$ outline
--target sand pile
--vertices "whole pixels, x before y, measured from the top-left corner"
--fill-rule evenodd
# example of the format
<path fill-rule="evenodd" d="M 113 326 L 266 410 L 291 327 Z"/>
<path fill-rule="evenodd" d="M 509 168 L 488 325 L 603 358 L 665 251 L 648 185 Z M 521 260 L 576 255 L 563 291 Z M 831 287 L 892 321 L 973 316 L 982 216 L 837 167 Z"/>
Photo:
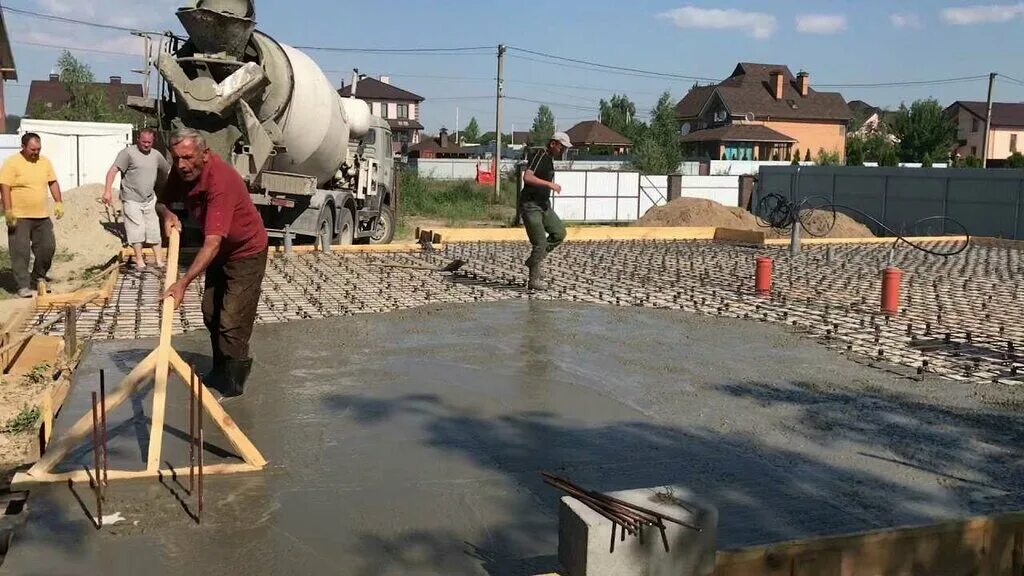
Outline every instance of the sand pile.
<path fill-rule="evenodd" d="M 108 207 L 100 202 L 103 191 L 103 185 L 94 184 L 63 191 L 63 199 L 65 214 L 61 220 L 53 220 L 57 252 L 51 272 L 59 281 L 52 287 L 57 290 L 69 288 L 77 283 L 88 269 L 104 264 L 121 250 L 123 229 L 120 204 L 117 200 L 117 191 L 114 192 L 114 207 Z M 8 247 L 7 234 L 0 234 L 0 245 L 5 251 Z"/>
<path fill-rule="evenodd" d="M 754 215 L 744 209 L 736 207 L 727 207 L 711 200 L 694 198 L 679 198 L 666 205 L 652 208 L 636 222 L 637 226 L 711 227 L 764 231 L 770 237 L 779 237 L 779 233 L 759 225 Z M 844 214 L 836 214 L 835 224 L 828 236 L 834 238 L 857 238 L 874 236 L 868 228 Z M 822 234 L 828 227 L 832 219 L 832 211 L 813 210 L 811 214 L 804 216 L 804 222 L 808 229 L 815 234 Z"/>

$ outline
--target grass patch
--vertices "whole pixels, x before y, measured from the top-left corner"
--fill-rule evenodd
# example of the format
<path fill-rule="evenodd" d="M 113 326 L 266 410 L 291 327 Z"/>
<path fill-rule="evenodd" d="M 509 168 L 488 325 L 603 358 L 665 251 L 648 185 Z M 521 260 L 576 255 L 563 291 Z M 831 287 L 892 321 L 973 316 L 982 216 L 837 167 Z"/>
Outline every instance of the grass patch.
<path fill-rule="evenodd" d="M 450 225 L 471 221 L 486 221 L 510 223 L 514 213 L 515 195 L 515 184 L 508 180 L 503 181 L 503 197 L 499 202 L 493 199 L 493 187 L 481 185 L 473 181 L 446 181 L 422 178 L 412 171 L 404 171 L 401 176 L 401 211 L 403 215 L 442 219 L 447 220 Z"/>
<path fill-rule="evenodd" d="M 40 418 L 40 411 L 38 406 L 29 406 L 25 405 L 17 415 L 9 419 L 0 431 L 5 434 L 18 434 L 32 430 Z"/>
<path fill-rule="evenodd" d="M 41 363 L 36 365 L 27 373 L 22 377 L 29 383 L 38 385 L 43 383 L 50 379 L 50 375 L 51 365 L 48 363 Z"/>

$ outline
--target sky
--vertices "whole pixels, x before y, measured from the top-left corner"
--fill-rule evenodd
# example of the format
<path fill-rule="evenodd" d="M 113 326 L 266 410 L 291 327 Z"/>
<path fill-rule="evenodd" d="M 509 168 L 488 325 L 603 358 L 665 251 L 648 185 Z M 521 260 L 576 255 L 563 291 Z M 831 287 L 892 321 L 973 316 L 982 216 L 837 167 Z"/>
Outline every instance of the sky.
<path fill-rule="evenodd" d="M 256 0 L 257 27 L 283 43 L 312 48 L 383 49 L 474 48 L 456 53 L 376 53 L 306 49 L 336 86 L 350 80 L 352 67 L 367 75 L 390 75 L 392 83 L 425 97 L 420 120 L 430 132 L 464 126 L 474 116 L 483 131 L 493 130 L 497 44 L 506 44 L 503 131 L 527 131 L 541 101 L 553 109 L 559 129 L 567 129 L 578 121 L 598 118 L 598 101 L 617 93 L 629 95 L 644 118 L 663 91 L 679 100 L 697 79 L 724 79 L 740 61 L 780 64 L 809 72 L 813 89 L 841 92 L 848 101 L 857 99 L 888 108 L 920 98 L 935 97 L 945 106 L 955 100 L 985 100 L 990 72 L 1002 73 L 994 88 L 996 101 L 1024 102 L 1024 2 L 995 4 L 946 0 L 885 1 L 877 0 L 676 1 L 564 0 L 560 2 L 395 0 L 370 4 L 339 0 L 308 0 L 300 4 L 278 0 Z M 89 65 L 100 79 L 119 74 L 128 82 L 142 77 L 130 71 L 142 65 L 141 40 L 125 32 L 56 22 L 6 11 L 19 80 L 5 84 L 8 113 L 23 113 L 31 79 L 46 79 L 64 46 Z M 176 0 L 7 0 L 4 7 L 147 30 L 182 32 L 173 11 L 187 2 Z M 585 66 L 525 51 L 656 73 L 651 75 Z M 979 77 L 937 84 L 874 86 L 856 85 L 953 79 Z"/>

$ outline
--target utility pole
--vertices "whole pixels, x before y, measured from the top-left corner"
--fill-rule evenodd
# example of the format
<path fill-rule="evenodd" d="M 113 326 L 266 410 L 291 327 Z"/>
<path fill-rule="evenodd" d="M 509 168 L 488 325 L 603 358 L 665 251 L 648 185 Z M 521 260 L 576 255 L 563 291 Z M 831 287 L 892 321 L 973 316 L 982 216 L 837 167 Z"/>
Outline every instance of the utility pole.
<path fill-rule="evenodd" d="M 457 146 L 461 146 L 459 134 L 459 108 L 460 107 L 456 106 L 455 132 L 455 141 Z"/>
<path fill-rule="evenodd" d="M 505 44 L 499 44 L 497 48 L 497 67 L 496 90 L 496 119 L 495 130 L 496 140 L 494 174 L 494 190 L 495 200 L 500 199 L 501 195 L 500 175 L 502 148 L 502 110 L 503 88 L 503 67 L 506 48 Z"/>
<path fill-rule="evenodd" d="M 986 169 L 988 156 L 993 100 L 994 83 L 998 73 L 992 72 L 989 76 L 989 81 L 987 101 L 987 107 L 985 123 L 984 139 L 982 149 L 982 167 Z"/>

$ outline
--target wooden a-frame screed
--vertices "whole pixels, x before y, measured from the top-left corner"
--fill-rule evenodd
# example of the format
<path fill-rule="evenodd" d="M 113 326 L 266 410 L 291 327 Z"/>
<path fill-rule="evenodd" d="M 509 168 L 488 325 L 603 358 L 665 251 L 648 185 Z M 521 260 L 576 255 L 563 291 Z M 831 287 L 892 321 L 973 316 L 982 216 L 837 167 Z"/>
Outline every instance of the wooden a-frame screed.
<path fill-rule="evenodd" d="M 118 388 L 106 396 L 105 408 L 108 412 L 128 399 L 152 377 L 154 381 L 152 400 L 151 425 L 146 468 L 142 470 L 108 470 L 107 479 L 148 478 L 172 472 L 160 470 L 168 380 L 170 370 L 177 372 L 186 390 L 192 374 L 191 368 L 171 346 L 172 323 L 175 305 L 174 298 L 163 299 L 159 345 L 124 378 Z M 12 483 L 12 490 L 35 483 L 52 482 L 84 482 L 90 480 L 90 474 L 86 469 L 63 473 L 52 473 L 53 468 L 75 447 L 90 436 L 92 424 L 92 413 L 86 413 L 61 437 L 46 448 L 45 454 L 28 471 L 17 474 Z M 203 408 L 244 462 L 205 466 L 205 474 L 221 474 L 258 471 L 267 464 L 259 451 L 220 405 L 196 374 Z M 180 234 L 175 229 L 170 236 L 164 290 L 177 280 Z"/>

